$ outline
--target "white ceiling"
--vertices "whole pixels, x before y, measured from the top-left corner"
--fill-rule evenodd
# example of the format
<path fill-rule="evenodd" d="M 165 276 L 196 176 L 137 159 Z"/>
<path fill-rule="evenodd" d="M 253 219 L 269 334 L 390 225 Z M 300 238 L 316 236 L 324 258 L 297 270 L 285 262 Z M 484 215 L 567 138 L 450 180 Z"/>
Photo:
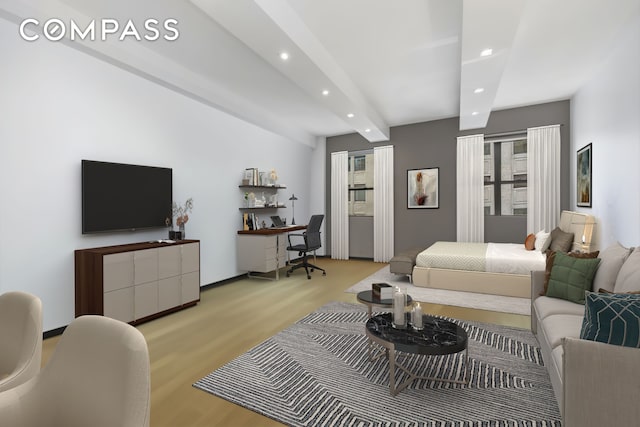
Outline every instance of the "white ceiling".
<path fill-rule="evenodd" d="M 484 128 L 491 111 L 570 98 L 597 70 L 615 44 L 616 37 L 640 12 L 640 0 L 162 0 L 0 0 L 0 17 L 19 23 L 28 16 L 44 21 L 52 17 L 79 23 L 113 17 L 123 24 L 131 18 L 142 29 L 146 18 L 177 18 L 180 37 L 176 42 L 124 40 L 67 42 L 73 46 L 273 132 L 312 146 L 318 137 L 357 132 L 371 142 L 387 140 L 391 126 L 460 116 L 460 130 Z M 491 47 L 494 54 L 481 58 L 480 51 Z M 284 62 L 278 55 L 285 50 L 290 58 Z M 330 91 L 328 96 L 321 95 L 324 88 Z"/>

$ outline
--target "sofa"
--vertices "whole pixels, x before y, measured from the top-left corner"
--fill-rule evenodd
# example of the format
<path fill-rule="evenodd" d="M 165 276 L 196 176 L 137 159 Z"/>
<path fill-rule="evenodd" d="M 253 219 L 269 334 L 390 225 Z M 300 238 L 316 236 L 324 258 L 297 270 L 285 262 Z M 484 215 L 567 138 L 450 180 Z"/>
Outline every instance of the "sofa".
<path fill-rule="evenodd" d="M 532 330 L 539 342 L 544 362 L 547 368 L 563 420 L 563 427 L 614 426 L 640 426 L 640 349 L 636 338 L 635 345 L 611 343 L 613 339 L 589 336 L 590 331 L 601 335 L 606 332 L 604 311 L 594 304 L 599 303 L 629 304 L 637 309 L 640 303 L 640 248 L 628 248 L 616 243 L 598 254 L 596 258 L 584 261 L 561 255 L 544 271 L 532 271 L 531 312 Z M 569 268 L 559 267 L 563 263 L 588 265 L 590 270 L 582 279 L 585 283 L 582 291 L 563 282 L 570 282 L 580 275 Z M 637 334 L 640 317 L 623 326 L 625 333 Z M 611 336 L 619 332 L 619 326 L 626 323 L 611 320 L 609 332 Z M 553 284 L 557 296 L 549 296 Z M 585 303 L 575 300 L 582 293 Z M 570 291 L 557 291 L 564 286 Z M 546 280 L 548 289 L 544 290 Z"/>

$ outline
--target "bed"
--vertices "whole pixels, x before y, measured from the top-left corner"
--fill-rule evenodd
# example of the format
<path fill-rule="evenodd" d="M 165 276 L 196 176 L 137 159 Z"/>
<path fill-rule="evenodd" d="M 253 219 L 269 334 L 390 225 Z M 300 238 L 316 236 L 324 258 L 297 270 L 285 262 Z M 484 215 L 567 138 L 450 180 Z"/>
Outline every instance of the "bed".
<path fill-rule="evenodd" d="M 545 270 L 545 254 L 538 250 L 527 251 L 523 243 L 483 243 L 437 242 L 417 255 L 412 277 L 415 286 L 508 296 L 530 298 L 530 270 Z M 590 215 L 571 211 L 562 211 L 558 227 L 563 231 L 573 234 L 572 251 L 589 252 L 593 250 L 592 236 L 596 218 Z"/>

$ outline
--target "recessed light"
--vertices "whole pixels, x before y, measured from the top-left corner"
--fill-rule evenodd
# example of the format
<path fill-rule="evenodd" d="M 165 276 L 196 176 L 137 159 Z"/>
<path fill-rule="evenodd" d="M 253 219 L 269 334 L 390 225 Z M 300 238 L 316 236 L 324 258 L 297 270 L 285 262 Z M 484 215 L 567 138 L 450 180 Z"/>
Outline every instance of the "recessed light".
<path fill-rule="evenodd" d="M 328 96 L 330 92 L 328 92 L 330 91 L 325 89 L 322 91 L 322 95 L 324 96 Z"/>
<path fill-rule="evenodd" d="M 484 92 L 484 88 L 476 88 L 474 91 L 474 93 L 478 94 Z"/>
<path fill-rule="evenodd" d="M 348 113 L 347 116 L 349 118 L 353 118 L 355 115 L 352 113 Z"/>
<path fill-rule="evenodd" d="M 280 58 L 285 61 L 289 59 L 289 54 L 286 52 L 281 52 L 280 54 Z"/>
<path fill-rule="evenodd" d="M 367 128 L 368 129 L 365 129 L 366 134 L 367 133 L 371 132 L 371 129 Z"/>
<path fill-rule="evenodd" d="M 480 55 L 484 57 L 484 56 L 488 56 L 492 55 L 493 51 L 491 48 L 487 48 L 487 49 L 482 50 Z"/>
<path fill-rule="evenodd" d="M 474 117 L 475 116 L 479 114 L 479 112 L 475 111 L 471 113 Z"/>

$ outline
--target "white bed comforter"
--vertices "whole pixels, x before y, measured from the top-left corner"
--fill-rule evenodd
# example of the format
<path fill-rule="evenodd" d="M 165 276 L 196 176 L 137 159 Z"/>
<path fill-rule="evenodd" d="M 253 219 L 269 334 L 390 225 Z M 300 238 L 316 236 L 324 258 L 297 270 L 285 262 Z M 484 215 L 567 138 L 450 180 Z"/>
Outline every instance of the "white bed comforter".
<path fill-rule="evenodd" d="M 507 243 L 474 243 L 452 242 L 437 242 L 417 256 L 415 264 L 419 267 L 425 267 L 473 271 L 483 271 L 496 273 L 527 274 L 533 270 L 545 270 L 545 255 L 538 251 L 527 251 L 523 244 Z"/>
<path fill-rule="evenodd" d="M 507 243 L 488 243 L 485 263 L 486 271 L 500 273 L 523 274 L 528 274 L 532 271 L 539 270 L 545 270 L 546 257 L 542 252 L 534 250 L 532 251 L 526 250 L 523 244 Z"/>

